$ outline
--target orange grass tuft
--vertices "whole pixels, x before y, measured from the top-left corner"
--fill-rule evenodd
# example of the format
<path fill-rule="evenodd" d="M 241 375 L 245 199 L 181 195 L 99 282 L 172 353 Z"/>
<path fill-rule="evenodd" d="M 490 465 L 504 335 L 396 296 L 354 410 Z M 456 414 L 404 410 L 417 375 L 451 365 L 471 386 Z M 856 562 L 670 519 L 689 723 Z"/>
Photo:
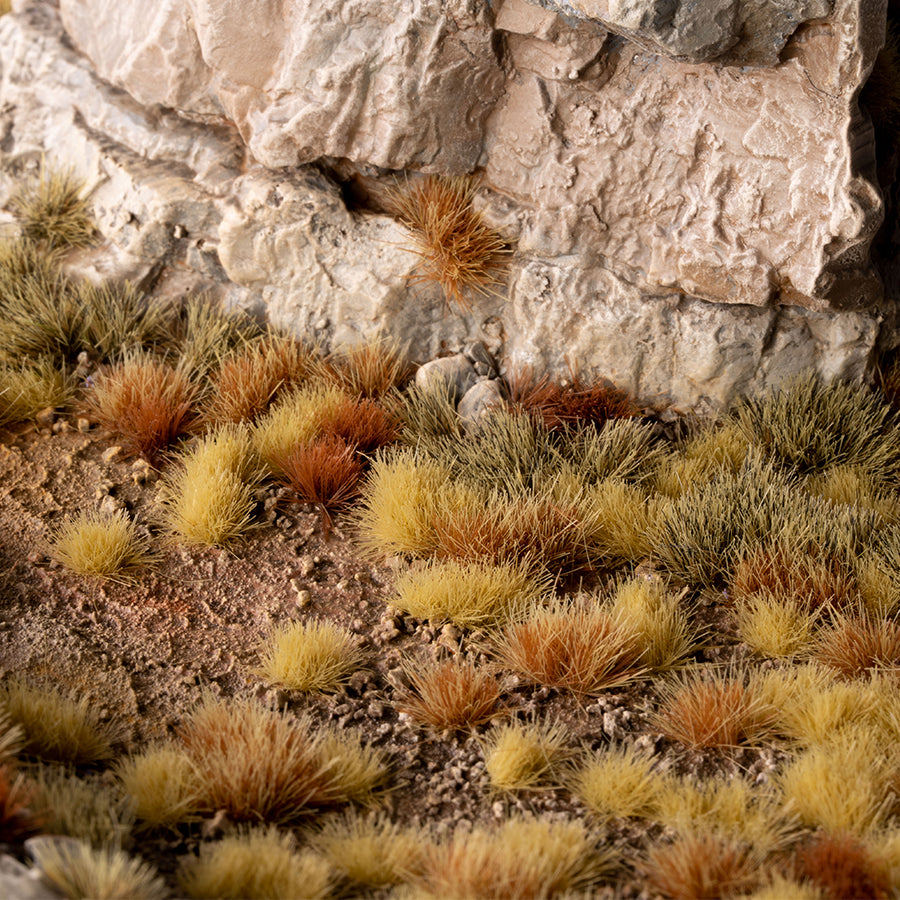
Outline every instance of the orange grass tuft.
<path fill-rule="evenodd" d="M 495 641 L 496 655 L 502 664 L 520 673 L 534 683 L 569 690 L 577 694 L 589 694 L 626 683 L 645 671 L 640 661 L 641 652 L 637 635 L 634 630 L 617 622 L 610 614 L 596 607 L 558 604 L 546 609 L 538 608 L 524 621 L 507 626 Z"/>
<path fill-rule="evenodd" d="M 450 659 L 435 663 L 410 666 L 407 671 L 411 687 L 401 698 L 399 708 L 415 720 L 439 730 L 466 730 L 489 720 L 499 714 L 497 707 L 500 694 L 499 685 L 493 676 L 479 669 L 470 661 L 459 662 Z"/>
<path fill-rule="evenodd" d="M 511 406 L 541 418 L 548 429 L 556 431 L 580 422 L 601 425 L 610 419 L 635 416 L 640 410 L 626 393 L 607 381 L 601 380 L 589 382 L 573 371 L 568 384 L 562 385 L 552 381 L 547 374 L 538 378 L 531 367 L 524 367 L 513 371 L 506 376 L 509 389 Z"/>
<path fill-rule="evenodd" d="M 837 670 L 841 676 L 848 678 L 858 675 L 869 669 L 882 667 L 896 670 L 900 664 L 900 625 L 892 621 L 873 621 L 863 616 L 841 616 L 827 629 L 821 633 L 813 646 L 811 654 L 815 660 Z"/>
<path fill-rule="evenodd" d="M 738 600 L 760 594 L 799 601 L 811 611 L 827 606 L 840 609 L 855 601 L 858 594 L 851 580 L 836 561 L 816 557 L 806 552 L 778 543 L 758 548 L 737 562 L 731 581 L 731 595 Z"/>
<path fill-rule="evenodd" d="M 223 360 L 211 378 L 210 395 L 205 404 L 204 419 L 213 424 L 253 422 L 265 411 L 278 393 L 302 382 L 310 371 L 315 361 L 315 354 L 293 338 L 271 335 L 257 342 L 245 344 L 234 351 Z"/>
<path fill-rule="evenodd" d="M 820 832 L 813 837 L 810 842 L 796 852 L 793 859 L 794 869 L 799 878 L 816 886 L 826 900 L 845 900 L 850 897 L 859 900 L 885 900 L 892 895 L 891 882 L 887 865 L 874 857 L 867 847 L 851 834 Z"/>
<path fill-rule="evenodd" d="M 346 506 L 359 492 L 359 483 L 363 474 L 363 466 L 353 447 L 337 436 L 325 435 L 313 440 L 301 443 L 286 454 L 276 457 L 274 461 L 278 469 L 282 473 L 281 480 L 293 490 L 298 501 L 314 503 L 320 508 L 324 532 L 329 533 L 332 523 L 332 513 Z"/>
<path fill-rule="evenodd" d="M 22 775 L 14 776 L 11 767 L 7 765 L 0 765 L 0 843 L 9 843 L 20 842 L 39 832 L 43 823 L 43 816 L 36 811 L 35 804 L 37 790 L 27 784 Z"/>
<path fill-rule="evenodd" d="M 507 242 L 498 232 L 488 226 L 473 205 L 478 182 L 469 176 L 449 177 L 427 176 L 390 192 L 389 202 L 400 223 L 409 230 L 413 243 L 411 251 L 419 257 L 412 281 L 419 283 L 435 283 L 440 285 L 447 300 L 455 302 L 464 310 L 469 310 L 467 295 L 471 293 L 487 295 L 495 285 L 500 284 L 499 271 L 509 250 Z"/>
<path fill-rule="evenodd" d="M 154 464 L 162 452 L 179 437 L 190 430 L 193 422 L 192 407 L 197 395 L 196 387 L 184 370 L 136 354 L 96 376 L 84 402 L 85 413 L 118 436 L 126 453 L 139 455 Z"/>
<path fill-rule="evenodd" d="M 750 892 L 759 883 L 760 865 L 751 850 L 726 839 L 710 835 L 678 837 L 672 844 L 655 846 L 649 852 L 641 868 L 651 891 L 673 900 L 716 900 Z"/>
<path fill-rule="evenodd" d="M 676 680 L 673 685 L 664 685 L 662 703 L 655 717 L 657 725 L 664 734 L 691 748 L 734 747 L 752 742 L 769 733 L 774 725 L 775 713 L 754 691 L 753 687 L 745 685 L 742 676 L 727 677 L 701 672 L 699 674 Z"/>

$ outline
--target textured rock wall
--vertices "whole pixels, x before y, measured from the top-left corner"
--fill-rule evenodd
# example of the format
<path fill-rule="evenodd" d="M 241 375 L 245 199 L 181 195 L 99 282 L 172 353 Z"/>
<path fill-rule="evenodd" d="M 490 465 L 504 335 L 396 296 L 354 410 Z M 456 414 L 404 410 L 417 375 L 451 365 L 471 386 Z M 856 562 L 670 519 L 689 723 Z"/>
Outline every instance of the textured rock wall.
<path fill-rule="evenodd" d="M 61 23 L 50 2 L 20 2 L 17 14 L 1 18 L 0 161 L 14 173 L 48 152 L 86 175 L 106 247 L 82 264 L 143 279 L 163 292 L 203 283 L 234 303 L 265 311 L 274 322 L 341 343 L 381 328 L 405 341 L 420 360 L 480 337 L 507 361 L 562 371 L 570 359 L 642 396 L 699 408 L 718 407 L 810 365 L 829 376 L 861 377 L 870 361 L 887 305 L 868 262 L 868 247 L 882 219 L 881 197 L 874 183 L 872 129 L 855 102 L 882 40 L 886 0 L 712 0 L 705 4 L 657 0 L 499 0 L 492 6 L 482 0 L 325 0 L 254 4 L 252 30 L 234 0 L 192 0 L 145 5 L 129 0 L 59 0 Z M 448 308 L 437 290 L 407 283 L 414 260 L 403 228 L 378 211 L 349 210 L 337 185 L 323 173 L 337 169 L 373 186 L 394 181 L 390 170 L 484 174 L 479 202 L 487 218 L 516 244 L 500 296 L 475 299 L 470 313 Z"/>

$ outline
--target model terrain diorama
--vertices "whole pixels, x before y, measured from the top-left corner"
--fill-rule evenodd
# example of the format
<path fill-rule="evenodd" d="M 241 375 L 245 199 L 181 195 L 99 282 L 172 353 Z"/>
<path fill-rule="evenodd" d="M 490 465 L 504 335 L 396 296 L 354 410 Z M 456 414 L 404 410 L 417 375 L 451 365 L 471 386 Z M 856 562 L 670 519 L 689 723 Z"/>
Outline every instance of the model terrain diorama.
<path fill-rule="evenodd" d="M 83 180 L 45 159 L 35 171 L 17 172 L 0 249 L 0 891 L 20 898 L 663 898 L 882 899 L 900 894 L 900 368 L 886 354 L 868 379 L 845 380 L 807 369 L 711 415 L 690 416 L 669 401 L 640 399 L 571 359 L 567 374 L 499 360 L 477 339 L 428 361 L 384 332 L 347 345 L 277 326 L 198 291 L 160 297 L 129 280 L 87 278 L 78 260 L 102 241 Z M 428 174 L 382 179 L 377 208 L 395 221 L 411 263 L 410 290 L 436 290 L 448 320 L 506 291 L 514 241 L 481 213 L 475 176 Z"/>

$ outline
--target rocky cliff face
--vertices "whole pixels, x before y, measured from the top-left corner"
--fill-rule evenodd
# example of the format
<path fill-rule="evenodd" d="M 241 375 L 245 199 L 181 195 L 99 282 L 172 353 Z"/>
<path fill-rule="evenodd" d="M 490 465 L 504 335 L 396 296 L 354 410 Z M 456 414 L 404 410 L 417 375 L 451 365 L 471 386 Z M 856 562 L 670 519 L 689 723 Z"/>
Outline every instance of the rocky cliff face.
<path fill-rule="evenodd" d="M 887 0 L 501 0 L 304 0 L 254 3 L 252 16 L 235 0 L 175 0 L 148 5 L 129 0 L 59 0 L 58 13 L 50 2 L 20 2 L 15 14 L 0 19 L 2 160 L 12 173 L 46 152 L 85 175 L 108 252 L 93 254 L 96 268 L 145 278 L 162 290 L 205 282 L 230 302 L 263 310 L 274 322 L 341 343 L 380 328 L 395 335 L 421 359 L 481 337 L 505 360 L 558 371 L 572 361 L 641 396 L 699 408 L 720 406 L 811 365 L 827 376 L 860 377 L 870 362 L 884 316 L 894 314 L 869 263 L 869 246 L 883 218 L 871 124 L 856 102 L 883 40 Z M 502 287 L 463 310 L 449 307 L 437 289 L 408 281 L 415 261 L 406 231 L 377 204 L 347 206 L 349 180 L 370 197 L 409 174 L 481 174 L 478 206 L 514 246 Z"/>

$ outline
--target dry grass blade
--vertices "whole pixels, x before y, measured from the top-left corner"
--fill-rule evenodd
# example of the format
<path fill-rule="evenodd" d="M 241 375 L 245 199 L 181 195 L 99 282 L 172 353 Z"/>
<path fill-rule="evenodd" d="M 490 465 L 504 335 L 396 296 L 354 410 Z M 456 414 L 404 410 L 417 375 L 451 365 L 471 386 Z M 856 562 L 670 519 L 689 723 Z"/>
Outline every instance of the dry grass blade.
<path fill-rule="evenodd" d="M 23 233 L 29 240 L 45 245 L 49 248 L 85 246 L 94 236 L 94 229 L 85 195 L 85 184 L 70 170 L 53 169 L 42 163 L 38 178 L 24 183 L 10 198 L 10 208 L 19 221 Z"/>
<path fill-rule="evenodd" d="M 467 730 L 488 721 L 500 713 L 497 706 L 500 695 L 499 685 L 493 676 L 479 669 L 471 661 L 446 660 L 438 663 L 410 665 L 407 672 L 412 688 L 400 700 L 399 707 L 416 721 L 426 724 L 437 730 Z"/>
<path fill-rule="evenodd" d="M 83 407 L 86 414 L 117 435 L 125 451 L 142 457 L 152 464 L 157 462 L 161 454 L 177 439 L 191 430 L 194 422 L 193 405 L 197 397 L 196 386 L 183 368 L 177 368 L 140 354 L 132 354 L 111 368 L 97 375 L 85 397 Z"/>
<path fill-rule="evenodd" d="M 510 250 L 507 241 L 497 232 L 488 226 L 473 205 L 478 185 L 476 180 L 468 176 L 450 177 L 427 176 L 390 191 L 389 202 L 400 223 L 409 230 L 413 243 L 411 251 L 419 257 L 413 281 L 439 284 L 447 300 L 455 302 L 466 312 L 470 307 L 466 296 L 473 293 L 484 295 L 490 293 L 493 286 L 501 284 L 500 271 Z"/>
<path fill-rule="evenodd" d="M 531 682 L 583 694 L 592 694 L 607 688 L 623 685 L 644 672 L 638 640 L 633 630 L 618 623 L 603 609 L 578 603 L 557 603 L 548 608 L 536 607 L 526 620 L 507 626 L 495 640 L 495 652 L 501 664 L 522 674 Z"/>

